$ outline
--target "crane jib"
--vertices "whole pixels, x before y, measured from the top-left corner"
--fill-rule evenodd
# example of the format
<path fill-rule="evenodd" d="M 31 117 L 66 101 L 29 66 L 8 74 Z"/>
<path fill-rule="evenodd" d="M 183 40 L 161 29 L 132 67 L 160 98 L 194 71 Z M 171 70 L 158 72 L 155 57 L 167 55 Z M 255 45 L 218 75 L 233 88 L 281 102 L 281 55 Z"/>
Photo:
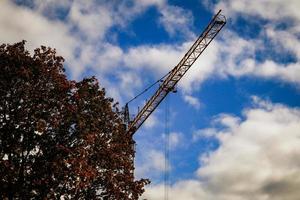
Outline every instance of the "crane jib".
<path fill-rule="evenodd" d="M 221 9 L 213 18 L 204 30 L 181 60 L 163 81 L 163 82 L 151 98 L 150 98 L 132 121 L 128 122 L 127 131 L 128 134 L 133 135 L 157 107 L 168 94 L 169 92 L 173 90 L 175 86 L 202 53 L 210 43 L 216 36 L 226 23 L 226 19 L 225 16 L 221 14 Z"/>

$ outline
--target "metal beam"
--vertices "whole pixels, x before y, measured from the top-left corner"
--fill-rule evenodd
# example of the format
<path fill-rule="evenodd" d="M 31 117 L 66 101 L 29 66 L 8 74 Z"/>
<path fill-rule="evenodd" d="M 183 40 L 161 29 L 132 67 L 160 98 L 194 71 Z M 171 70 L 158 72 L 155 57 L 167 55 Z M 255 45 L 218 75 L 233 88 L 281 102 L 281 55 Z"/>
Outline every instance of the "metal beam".
<path fill-rule="evenodd" d="M 197 59 L 216 36 L 226 23 L 226 19 L 224 15 L 222 15 L 220 10 L 213 18 L 205 29 L 181 60 L 169 74 L 164 80 L 158 89 L 150 99 L 146 103 L 133 120 L 129 123 L 127 132 L 132 135 L 133 135 L 157 107 L 168 94 L 169 92 L 173 90 L 175 86 L 178 82 L 185 74 Z"/>

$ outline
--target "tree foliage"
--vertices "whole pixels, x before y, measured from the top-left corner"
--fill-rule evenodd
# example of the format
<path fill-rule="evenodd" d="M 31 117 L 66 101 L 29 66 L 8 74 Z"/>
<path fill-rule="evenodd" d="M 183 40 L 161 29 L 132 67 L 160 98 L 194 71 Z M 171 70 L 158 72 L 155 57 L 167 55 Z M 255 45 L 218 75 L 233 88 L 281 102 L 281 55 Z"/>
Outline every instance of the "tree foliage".
<path fill-rule="evenodd" d="M 85 79 L 79 82 L 67 80 L 64 72 L 63 63 L 64 59 L 56 54 L 55 50 L 43 46 L 35 50 L 32 57 L 25 48 L 25 41 L 12 45 L 0 45 L 0 183 L 0 199 L 118 199 L 137 199 L 144 192 L 143 186 L 150 181 L 143 179 L 136 181 L 133 174 L 134 167 L 131 159 L 134 155 L 133 140 L 126 132 L 117 108 L 112 99 L 105 97 L 105 90 L 100 88 L 97 81 L 94 77 Z"/>

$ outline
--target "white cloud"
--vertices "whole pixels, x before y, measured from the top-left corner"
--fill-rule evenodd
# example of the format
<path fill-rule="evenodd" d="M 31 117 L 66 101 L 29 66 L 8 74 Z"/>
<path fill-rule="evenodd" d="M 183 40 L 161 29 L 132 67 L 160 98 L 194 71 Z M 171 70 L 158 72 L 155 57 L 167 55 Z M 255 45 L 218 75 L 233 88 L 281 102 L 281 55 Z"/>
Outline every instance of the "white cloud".
<path fill-rule="evenodd" d="M 258 76 L 265 77 L 269 77 L 282 80 L 283 81 L 293 83 L 300 85 L 300 62 L 288 64 L 279 64 L 271 60 L 266 60 L 264 63 L 258 64 L 254 73 Z"/>
<path fill-rule="evenodd" d="M 104 4 L 100 2 L 92 1 L 88 2 L 78 1 L 73 2 L 68 0 L 55 3 L 55 1 L 33 1 L 33 8 L 31 9 L 25 6 L 21 6 L 9 1 L 5 0 L 0 2 L 0 26 L 2 27 L 0 31 L 0 43 L 14 43 L 23 39 L 27 40 L 27 47 L 32 50 L 42 45 L 49 46 L 57 49 L 58 55 L 62 55 L 65 58 L 67 71 L 71 79 L 79 79 L 88 74 L 96 75 L 100 79 L 102 86 L 106 87 L 109 94 L 119 101 L 122 101 L 122 97 L 132 96 L 133 90 L 141 86 L 139 82 L 140 79 L 136 71 L 123 69 L 119 69 L 125 59 L 123 50 L 119 46 L 108 43 L 105 37 L 107 33 L 112 26 L 123 26 L 150 6 L 158 6 L 165 3 L 162 1 L 147 1 L 126 5 L 122 3 L 114 5 L 113 3 Z M 63 7 L 68 15 L 65 19 L 61 19 L 56 16 Z M 137 82 L 130 87 L 128 77 L 134 78 Z M 115 75 L 118 82 L 108 80 L 109 75 Z M 116 67 L 118 67 L 118 70 L 116 74 Z M 125 88 L 130 90 L 124 91 Z"/>
<path fill-rule="evenodd" d="M 229 130 L 234 130 L 237 128 L 240 121 L 240 118 L 237 117 L 229 114 L 224 114 L 224 113 L 216 116 L 212 121 L 212 125 L 218 125 L 222 127 L 222 131 L 218 131 L 218 129 L 216 128 L 212 128 L 212 127 L 195 130 L 192 135 L 193 141 L 194 142 L 196 142 L 204 138 L 207 138 L 218 137 L 219 133 L 225 133 Z M 256 96 L 253 96 L 253 102 L 256 104 L 254 105 L 263 106 L 261 105 L 265 106 L 266 105 L 262 103 L 261 99 Z"/>
<path fill-rule="evenodd" d="M 266 100 L 263 100 L 259 97 L 254 95 L 252 96 L 251 97 L 251 101 L 252 99 L 253 106 L 255 106 L 266 109 L 267 110 L 271 110 L 273 106 L 271 102 Z"/>
<path fill-rule="evenodd" d="M 132 70 L 140 73 L 148 70 L 158 78 L 159 78 L 168 72 L 175 67 L 191 45 L 192 45 L 192 41 L 188 41 L 181 44 L 170 44 L 148 45 L 143 45 L 129 48 L 126 52 L 123 52 L 122 60 L 126 67 Z M 178 85 L 179 89 L 183 91 L 184 96 L 183 97 L 185 101 L 198 110 L 200 108 L 201 104 L 198 99 L 197 99 L 191 95 L 192 92 L 198 89 L 203 82 L 214 74 L 218 75 L 216 72 L 218 57 L 219 50 L 219 46 L 215 40 L 203 53 L 203 54 L 194 64 L 180 81 Z"/>
<path fill-rule="evenodd" d="M 168 4 L 168 0 L 135 0 L 134 12 L 138 13 L 138 11 L 145 10 L 149 7 L 154 6 L 155 6 L 158 11 L 160 15 L 158 19 L 158 23 L 162 25 L 166 32 L 172 37 L 180 33 L 181 36 L 185 37 L 190 38 L 194 36 L 193 31 L 192 33 L 191 28 L 193 25 L 193 16 L 192 12 L 188 10 L 181 7 Z"/>
<path fill-rule="evenodd" d="M 105 7 L 97 4 L 91 1 L 74 1 L 71 6 L 69 14 L 69 19 L 72 23 L 72 25 L 80 29 L 80 32 L 89 40 L 94 40 L 96 39 L 101 41 L 104 37 L 104 36 L 107 31 L 114 23 L 111 15 L 111 11 L 109 10 Z"/>
<path fill-rule="evenodd" d="M 26 0 L 21 3 L 27 3 L 32 4 L 33 7 L 35 11 L 37 11 L 39 14 L 48 16 L 51 18 L 59 18 L 60 14 L 58 13 L 61 12 L 63 10 L 69 9 L 72 4 L 72 0 L 59 0 L 61 1 L 53 0 L 43 0 L 45 1 L 37 0 Z"/>
<path fill-rule="evenodd" d="M 185 101 L 194 108 L 198 110 L 199 109 L 201 105 L 199 99 L 197 99 L 197 98 L 190 95 L 184 95 L 184 101 Z"/>
<path fill-rule="evenodd" d="M 249 39 L 244 38 L 234 31 L 230 30 L 230 25 L 226 26 L 224 31 L 210 45 L 182 79 L 179 83 L 179 87 L 183 89 L 185 93 L 190 93 L 199 89 L 202 83 L 209 78 L 216 78 L 232 76 L 237 77 L 247 76 L 268 79 L 273 79 L 284 82 L 299 85 L 300 83 L 300 52 L 298 47 L 300 44 L 298 38 L 300 26 L 297 14 L 286 12 L 292 7 L 277 1 L 270 3 L 265 1 L 261 4 L 257 1 L 251 1 L 250 5 L 251 9 L 247 11 L 245 17 L 251 15 L 257 15 L 269 20 L 274 20 L 267 23 L 266 27 L 261 27 L 260 33 L 258 38 Z M 137 68 L 137 66 L 152 69 L 152 71 L 166 71 L 170 70 L 172 66 L 176 65 L 179 60 L 193 42 L 187 42 L 180 45 L 162 45 L 137 47 L 129 50 L 125 57 L 125 60 L 128 66 Z M 232 16 L 235 20 L 239 15 L 233 13 L 243 13 L 243 8 L 247 7 L 247 1 L 223 1 L 213 7 L 217 10 L 224 4 L 224 11 L 230 13 L 228 17 Z M 261 54 L 267 51 L 281 54 L 281 50 L 297 56 L 297 61 L 293 62 L 281 63 L 273 58 L 268 57 L 259 61 L 256 60 L 256 55 L 259 50 Z M 282 15 L 294 19 L 295 25 L 285 30 L 278 30 L 275 25 L 280 22 L 280 18 L 270 16 L 283 5 Z M 270 15 L 253 9 L 259 5 L 259 10 L 267 10 L 272 7 Z M 273 44 L 273 48 L 265 47 L 265 40 Z M 291 4 L 296 3 L 291 1 Z"/>
<path fill-rule="evenodd" d="M 199 181 L 193 180 L 188 180 L 184 181 L 180 181 L 175 184 L 171 187 L 167 187 L 169 199 L 176 200 L 196 200 L 203 199 L 208 200 L 212 200 L 214 199 L 208 197 L 206 192 L 204 190 L 201 183 Z M 141 197 L 143 198 L 151 200 L 161 200 L 165 198 L 165 190 L 164 185 L 151 185 L 146 188 L 146 193 Z"/>
<path fill-rule="evenodd" d="M 152 45 L 146 45 L 129 48 L 128 52 L 124 52 L 124 56 L 123 59 L 124 63 L 127 67 L 137 71 L 142 71 L 146 69 L 155 74 L 156 78 L 159 78 L 164 75 L 176 66 L 188 49 L 193 43 L 189 41 L 190 42 L 185 42 L 179 45 L 174 44 L 166 45 L 168 44 Z M 198 88 L 199 85 L 210 76 L 214 69 L 213 63 L 214 63 L 216 59 L 215 54 L 217 50 L 213 44 L 211 44 L 202 57 L 206 57 L 196 61 L 196 62 L 182 79 L 179 83 L 179 88 L 183 90 L 184 93 L 190 93 Z M 185 100 L 191 103 L 191 95 L 186 95 L 190 97 L 185 97 Z M 194 106 L 199 107 L 195 100 L 192 100 Z"/>
<path fill-rule="evenodd" d="M 165 143 L 169 149 L 170 150 L 174 150 L 178 148 L 183 146 L 184 144 L 184 137 L 182 133 L 180 132 L 172 132 L 167 135 L 165 134 L 163 135 L 163 139 Z"/>
<path fill-rule="evenodd" d="M 166 45 L 168 44 L 152 45 L 153 46 L 146 45 L 129 48 L 128 52 L 124 52 L 124 57 L 123 57 L 125 65 L 130 68 L 136 70 L 141 71 L 145 69 L 148 69 L 158 77 L 160 77 L 165 74 L 177 65 L 180 60 L 193 43 L 189 41 L 183 43 L 179 45 L 174 44 Z M 203 53 L 203 54 L 195 63 L 189 70 L 184 77 L 179 81 L 179 87 L 186 93 L 190 93 L 195 90 L 199 89 L 200 84 L 211 76 L 215 70 L 218 53 L 218 45 L 214 41 Z"/>
<path fill-rule="evenodd" d="M 269 49 L 264 47 L 263 39 L 248 39 L 243 38 L 232 31 L 224 31 L 221 35 L 221 40 L 214 41 L 209 47 L 190 69 L 182 80 L 179 85 L 183 87 L 186 92 L 191 92 L 198 89 L 202 82 L 209 78 L 225 78 L 229 76 L 238 77 L 248 76 L 266 79 L 272 79 L 296 85 L 300 85 L 300 57 L 298 58 L 300 53 L 297 46 L 300 46 L 300 42 L 293 36 L 284 37 L 284 42 L 281 36 L 274 36 L 273 29 L 265 29 L 271 37 L 263 38 L 268 40 L 276 46 L 275 50 L 270 50 L 276 53 L 281 53 L 277 50 L 285 50 L 297 56 L 297 61 L 295 62 L 280 63 L 269 57 L 258 62 L 255 58 L 258 51 L 264 52 Z M 283 48 L 285 41 L 286 43 L 285 47 Z"/>
<path fill-rule="evenodd" d="M 152 113 L 147 119 L 144 123 L 143 126 L 148 129 L 155 127 L 159 122 L 159 120 L 156 115 L 155 113 Z"/>
<path fill-rule="evenodd" d="M 219 124 L 225 126 L 226 128 L 235 129 L 240 120 L 238 117 L 228 114 L 221 114 L 217 116 L 216 119 L 214 119 L 213 123 L 215 124 Z M 257 98 L 258 97 L 254 98 L 257 99 Z"/>
<path fill-rule="evenodd" d="M 1 1 L 0 26 L 5 28 L 0 29 L 0 42 L 11 43 L 26 39 L 31 50 L 42 44 L 56 48 L 59 54 L 66 58 L 67 67 L 72 79 L 78 79 L 88 72 L 93 72 L 98 78 L 107 79 L 108 75 L 115 74 L 116 67 L 125 66 L 121 71 L 128 71 L 125 76 L 138 77 L 144 69 L 148 69 L 158 78 L 173 68 L 192 44 L 192 39 L 181 44 L 170 44 L 144 45 L 129 47 L 126 51 L 116 45 L 108 43 L 105 36 L 112 26 L 123 27 L 153 5 L 161 14 L 159 21 L 169 33 L 181 31 L 183 35 L 191 31 L 189 26 L 193 23 L 191 13 L 182 8 L 169 5 L 165 0 L 151 0 L 135 1 L 131 4 L 122 3 L 116 4 L 112 2 L 103 4 L 92 0 L 88 3 L 81 1 L 74 2 L 66 0 L 56 4 L 55 1 L 34 1 L 34 9 L 30 9 L 23 6 L 19 6 L 9 1 Z M 299 49 L 300 43 L 297 37 L 300 30 L 298 20 L 295 24 L 286 30 L 276 30 L 274 23 L 270 23 L 266 28 L 264 37 L 274 43 L 297 56 L 297 62 L 282 64 L 269 58 L 259 62 L 255 60 L 255 52 L 263 46 L 262 39 L 245 39 L 230 30 L 221 33 L 222 38 L 212 42 L 208 48 L 195 63 L 179 83 L 179 87 L 187 94 L 199 89 L 202 83 L 209 78 L 232 76 L 236 77 L 245 76 L 253 76 L 268 79 L 274 79 L 299 85 L 300 75 L 300 54 Z M 287 12 L 292 6 L 287 4 L 283 4 L 276 0 L 272 5 L 264 2 L 260 5 L 266 10 L 267 6 L 273 7 L 270 12 L 274 12 L 282 6 L 281 16 L 288 16 L 294 19 L 300 19 L 296 12 Z M 102 80 L 117 98 L 131 96 L 132 92 L 127 93 L 120 90 L 124 85 L 124 79 L 120 78 L 118 83 L 107 80 Z M 233 13 L 241 13 L 247 1 L 221 1 L 216 8 L 223 3 L 224 9 Z M 258 1 L 251 1 L 250 9 L 245 14 L 261 16 L 269 20 L 279 20 L 279 18 L 251 9 L 258 5 Z M 58 14 L 59 7 L 70 11 L 65 21 L 50 16 Z"/>
<path fill-rule="evenodd" d="M 247 40 L 241 37 L 236 33 L 231 31 L 225 30 L 222 34 L 222 40 L 217 43 L 217 48 L 220 50 L 214 55 L 218 58 L 215 63 L 211 64 L 217 65 L 216 70 L 221 76 L 227 73 L 234 76 L 240 76 L 244 75 L 253 71 L 253 66 L 248 66 L 241 63 L 242 61 L 253 58 L 255 55 L 255 51 L 256 47 L 259 47 L 259 41 L 254 39 L 250 40 Z"/>
<path fill-rule="evenodd" d="M 163 152 L 153 149 L 149 149 L 148 151 L 139 162 L 141 163 L 137 163 L 138 167 L 137 167 L 135 172 L 137 177 L 155 177 L 159 176 L 163 173 L 167 171 L 171 170 L 171 166 L 168 160 L 166 160 L 166 158 Z"/>
<path fill-rule="evenodd" d="M 299 49 L 300 43 L 298 39 L 300 23 L 299 22 L 300 16 L 296 8 L 300 5 L 298 0 L 281 1 L 277 0 L 273 1 L 261 1 L 257 0 L 251 1 L 223 0 L 215 5 L 210 4 L 206 6 L 212 8 L 216 11 L 221 8 L 228 18 L 232 19 L 231 24 L 225 28 L 229 29 L 231 25 L 236 26 L 236 20 L 241 17 L 252 23 L 254 17 L 265 20 L 265 25 L 258 30 L 260 33 L 257 38 L 250 39 L 245 39 L 233 31 L 229 31 L 222 33 L 222 38 L 218 44 L 219 51 L 218 54 L 218 61 L 213 65 L 217 65 L 216 72 L 220 75 L 225 77 L 229 75 L 234 77 L 247 76 L 251 76 L 268 79 L 273 79 L 297 85 L 300 84 L 299 77 L 300 71 L 300 53 Z M 278 62 L 278 56 L 268 57 L 259 61 L 256 60 L 256 55 L 259 50 L 259 54 L 272 53 L 276 55 L 287 54 L 296 56 L 296 61 L 292 62 Z M 287 28 L 279 28 L 281 24 L 285 24 Z"/>
<path fill-rule="evenodd" d="M 192 135 L 193 141 L 194 142 L 195 142 L 203 138 L 215 137 L 217 135 L 218 131 L 214 128 L 205 128 L 203 129 L 199 129 L 193 132 L 193 137 Z"/>
<path fill-rule="evenodd" d="M 159 45 L 148 46 L 148 45 L 133 47 L 129 49 L 126 53 L 124 57 L 124 62 L 128 67 L 136 69 L 136 70 L 149 69 L 155 74 L 157 74 L 160 76 L 166 73 L 172 69 L 177 63 L 184 54 L 184 50 L 186 49 L 186 45 L 182 46 L 170 45 L 166 45 L 163 44 Z"/>
<path fill-rule="evenodd" d="M 91 66 L 92 64 L 94 70 L 99 72 L 102 73 L 108 72 L 113 73 L 111 72 L 115 73 L 116 72 L 116 68 L 118 68 L 118 70 L 122 70 L 121 66 L 120 68 L 120 63 L 122 62 L 123 50 L 118 46 L 107 43 L 102 44 L 104 45 L 99 45 L 99 47 L 97 47 L 102 49 L 98 51 L 97 51 L 95 55 L 95 63 L 91 63 Z"/>
<path fill-rule="evenodd" d="M 127 72 L 121 72 L 117 73 L 120 80 L 120 89 L 125 92 L 125 90 L 128 94 L 128 96 L 133 96 L 135 93 L 136 89 L 142 86 L 142 81 L 140 77 L 134 72 L 129 71 Z"/>
<path fill-rule="evenodd" d="M 160 20 L 168 30 L 185 30 L 183 34 L 187 33 L 189 28 L 183 25 L 193 23 L 188 21 L 191 19 L 191 12 L 184 12 L 183 8 L 168 5 L 166 1 L 162 0 L 154 0 L 134 1 L 133 5 L 122 3 L 118 4 L 110 3 L 105 4 L 92 1 L 88 2 L 78 1 L 73 2 L 66 0 L 55 4 L 55 1 L 33 1 L 33 10 L 25 6 L 20 6 L 6 0 L 1 2 L 0 23 L 0 27 L 5 27 L 0 30 L 0 42 L 11 43 L 26 39 L 31 50 L 42 45 L 53 47 L 57 49 L 59 55 L 62 55 L 66 60 L 66 67 L 71 79 L 80 79 L 83 75 L 94 73 L 101 81 L 112 96 L 120 101 L 123 100 L 118 98 L 132 96 L 132 92 L 126 92 L 119 88 L 124 88 L 124 77 L 138 77 L 142 73 L 143 69 L 149 69 L 156 77 L 160 77 L 174 67 L 179 61 L 191 44 L 191 42 L 186 42 L 178 45 L 168 44 L 161 44 L 149 46 L 145 45 L 130 47 L 125 51 L 118 46 L 109 43 L 105 41 L 105 36 L 112 26 L 124 26 L 149 7 L 154 5 L 162 14 Z M 181 85 L 184 91 L 192 91 L 191 87 L 205 80 L 211 70 L 201 66 L 200 71 L 195 70 L 191 73 L 187 74 L 188 78 L 184 79 Z M 108 75 L 115 74 L 116 67 L 125 66 L 122 70 L 126 75 L 119 75 L 118 83 L 107 80 Z M 57 17 L 61 8 L 65 9 L 68 14 L 64 20 Z M 138 87 L 134 85 L 131 90 L 132 91 Z"/>
<path fill-rule="evenodd" d="M 194 35 L 191 31 L 190 27 L 193 25 L 193 16 L 191 12 L 180 7 L 168 5 L 167 5 L 165 6 L 164 6 L 159 9 L 161 14 L 159 21 L 170 35 L 173 36 L 179 33 L 181 35 L 189 37 L 193 37 Z"/>
<path fill-rule="evenodd" d="M 177 147 L 180 143 L 181 142 L 182 142 L 183 135 L 180 133 L 173 132 L 169 134 L 169 136 L 170 148 L 173 149 Z"/>
<path fill-rule="evenodd" d="M 300 179 L 300 173 L 299 168 L 300 160 L 296 158 L 299 157 L 300 139 L 299 141 L 300 131 L 300 110 L 290 108 L 278 104 L 270 105 L 272 109 L 267 111 L 265 107 L 245 110 L 245 114 L 246 120 L 235 124 L 233 128 L 229 129 L 227 133 L 221 133 L 218 137 L 221 144 L 220 148 L 205 158 L 204 167 L 199 168 L 198 173 L 199 176 L 209 178 L 210 187 L 215 189 L 220 193 L 220 197 L 227 194 L 236 199 L 262 199 L 266 196 L 271 199 L 295 199 L 297 193 L 299 195 L 298 190 L 291 189 L 289 194 L 285 191 L 288 187 L 295 188 L 295 184 L 299 183 Z M 294 175 L 294 180 L 288 180 Z M 281 195 L 277 193 L 281 190 L 283 190 Z M 261 102 L 266 106 L 267 102 Z M 277 185 L 277 189 L 273 188 Z M 288 194 L 291 198 L 287 198 Z M 256 193 L 256 196 L 251 196 Z"/>
<path fill-rule="evenodd" d="M 270 39 L 273 42 L 279 46 L 281 47 L 277 49 L 280 51 L 283 49 L 294 55 L 299 59 L 300 59 L 300 42 L 297 36 L 300 32 L 300 30 L 292 30 L 296 27 L 293 26 L 286 30 L 282 30 L 278 29 L 271 25 L 265 28 L 267 29 L 265 30 L 266 34 Z M 300 26 L 300 23 L 296 25 Z"/>
<path fill-rule="evenodd" d="M 165 5 L 166 1 L 167 0 L 135 0 L 135 3 L 144 7 L 152 6 L 156 5 L 154 6 L 161 6 Z"/>
<path fill-rule="evenodd" d="M 13 43 L 18 42 L 24 39 L 28 41 L 27 45 L 31 51 L 41 45 L 50 46 L 54 46 L 57 50 L 58 54 L 68 59 L 72 59 L 73 55 L 73 51 L 75 48 L 77 43 L 75 38 L 69 36 L 69 30 L 66 25 L 59 21 L 50 20 L 29 9 L 23 7 L 19 7 L 7 0 L 0 1 L 0 43 Z"/>
<path fill-rule="evenodd" d="M 298 189 L 300 182 L 300 113 L 300 108 L 291 108 L 281 104 L 276 104 L 253 97 L 254 107 L 244 109 L 244 120 L 238 119 L 229 115 L 221 115 L 213 123 L 219 122 L 222 125 L 228 125 L 226 129 L 217 131 L 217 129 L 212 128 L 206 130 L 213 130 L 211 135 L 214 135 L 221 145 L 217 150 L 204 154 L 200 157 L 201 165 L 197 171 L 198 179 L 192 180 L 185 180 L 177 182 L 169 188 L 170 199 L 205 199 L 210 200 L 214 199 L 225 200 L 250 200 L 254 199 L 259 200 L 298 200 L 300 194 Z M 146 190 L 145 198 L 152 199 L 161 199 L 164 194 L 163 185 L 154 185 Z M 177 185 L 181 185 L 180 189 Z"/>
<path fill-rule="evenodd" d="M 181 80 L 178 84 L 180 88 L 182 88 L 184 92 L 189 94 L 193 92 L 194 91 L 198 90 L 202 83 L 209 78 L 215 75 L 215 68 L 218 67 L 216 63 L 218 59 L 218 52 L 220 47 L 218 45 L 216 40 L 212 42 L 202 54 L 196 61 L 193 65 Z M 189 44 L 188 42 L 188 47 L 192 46 L 192 42 L 190 42 Z M 188 48 L 184 49 L 187 51 Z"/>
<path fill-rule="evenodd" d="M 300 4 L 299 0 L 285 0 L 287 1 L 275 0 L 270 1 L 264 0 L 265 1 L 257 0 L 248 1 L 246 0 L 222 0 L 217 4 L 215 6 L 215 12 L 220 8 L 224 10 L 227 16 L 233 16 L 238 14 L 243 15 L 258 16 L 270 20 L 282 20 L 286 18 L 290 18 L 291 17 L 295 19 L 300 19 L 300 15 L 297 8 L 299 8 Z"/>

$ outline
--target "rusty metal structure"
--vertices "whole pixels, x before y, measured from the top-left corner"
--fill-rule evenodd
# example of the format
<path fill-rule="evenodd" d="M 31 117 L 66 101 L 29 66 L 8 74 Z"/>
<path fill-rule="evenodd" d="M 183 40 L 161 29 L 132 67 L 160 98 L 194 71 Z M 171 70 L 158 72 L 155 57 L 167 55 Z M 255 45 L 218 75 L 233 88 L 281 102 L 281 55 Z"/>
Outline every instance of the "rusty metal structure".
<path fill-rule="evenodd" d="M 178 64 L 163 78 L 162 83 L 150 99 L 146 103 L 144 106 L 138 113 L 132 121 L 129 118 L 129 111 L 128 104 L 125 105 L 124 116 L 124 121 L 127 126 L 127 133 L 133 136 L 138 129 L 158 106 L 169 93 L 169 92 L 173 91 L 175 87 L 178 82 L 185 74 L 190 68 L 211 42 L 225 25 L 226 23 L 226 17 L 221 14 L 221 9 L 212 19 L 205 29 L 190 48 Z"/>

